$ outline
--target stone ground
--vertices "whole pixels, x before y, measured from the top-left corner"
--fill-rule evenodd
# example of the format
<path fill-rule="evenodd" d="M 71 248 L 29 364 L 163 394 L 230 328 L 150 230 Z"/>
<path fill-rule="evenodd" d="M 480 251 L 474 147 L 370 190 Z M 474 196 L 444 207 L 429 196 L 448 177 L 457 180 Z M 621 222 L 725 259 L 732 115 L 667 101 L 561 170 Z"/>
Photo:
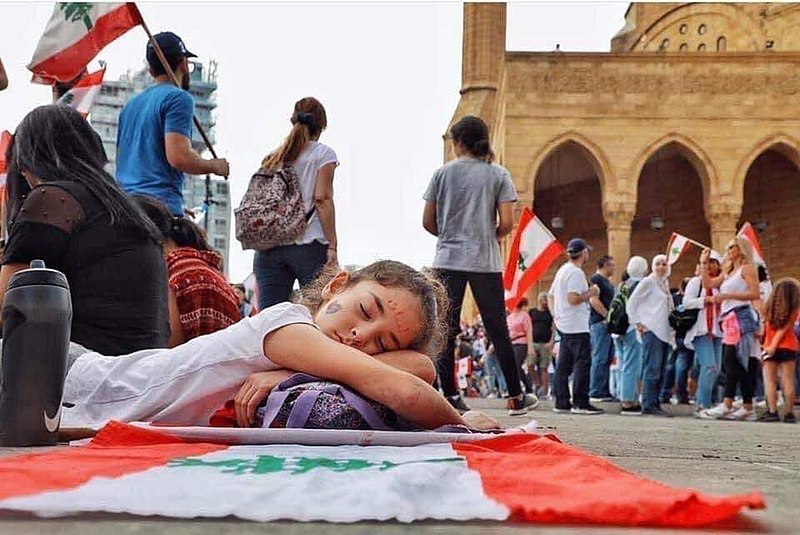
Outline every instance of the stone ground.
<path fill-rule="evenodd" d="M 768 510 L 746 513 L 730 525 L 695 533 L 800 533 L 800 425 L 702 421 L 689 417 L 689 407 L 671 407 L 667 409 L 682 414 L 677 418 L 625 417 L 614 414 L 599 416 L 578 416 L 554 414 L 549 403 L 543 403 L 539 409 L 530 413 L 548 433 L 555 433 L 564 441 L 609 459 L 618 465 L 636 473 L 671 485 L 691 487 L 710 493 L 738 493 L 757 488 L 765 493 Z M 232 520 L 200 521 L 122 517 L 109 515 L 71 519 L 41 520 L 0 517 L 0 535 L 41 534 L 89 535 L 111 533 L 116 535 L 141 534 L 234 534 L 238 535 L 286 533 L 294 535 L 322 533 L 336 535 L 399 534 L 412 530 L 417 533 L 451 535 L 495 534 L 499 535 L 591 533 L 596 534 L 637 533 L 667 534 L 670 530 L 536 526 L 487 523 L 457 523 L 423 522 L 411 526 L 391 523 L 364 523 L 355 525 L 308 524 L 285 522 L 262 524 Z M 510 424 L 521 420 L 507 417 L 497 400 L 478 400 L 471 403 Z M 611 412 L 618 411 L 614 405 L 604 407 Z"/>

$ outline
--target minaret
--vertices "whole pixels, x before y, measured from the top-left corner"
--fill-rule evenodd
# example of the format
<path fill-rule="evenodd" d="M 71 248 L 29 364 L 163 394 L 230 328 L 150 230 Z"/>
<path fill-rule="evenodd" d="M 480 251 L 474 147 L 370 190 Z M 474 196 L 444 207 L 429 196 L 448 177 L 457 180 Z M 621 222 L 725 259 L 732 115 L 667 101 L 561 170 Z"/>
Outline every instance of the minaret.
<path fill-rule="evenodd" d="M 476 115 L 485 120 L 491 128 L 494 124 L 496 97 L 503 71 L 506 35 L 506 3 L 465 3 L 463 9 L 462 81 L 460 101 L 449 126 L 465 115 Z M 445 134 L 444 160 L 450 160 L 453 155 Z"/>

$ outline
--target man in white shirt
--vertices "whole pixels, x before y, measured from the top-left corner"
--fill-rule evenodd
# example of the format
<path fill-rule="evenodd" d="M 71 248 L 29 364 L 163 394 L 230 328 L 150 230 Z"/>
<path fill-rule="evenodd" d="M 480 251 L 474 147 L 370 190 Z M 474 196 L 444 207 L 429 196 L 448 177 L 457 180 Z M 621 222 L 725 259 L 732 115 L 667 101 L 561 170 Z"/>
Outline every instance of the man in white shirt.
<path fill-rule="evenodd" d="M 556 400 L 554 411 L 559 413 L 586 414 L 600 414 L 604 411 L 591 405 L 588 394 L 591 350 L 589 328 L 589 300 L 599 295 L 599 289 L 595 284 L 590 288 L 582 268 L 588 260 L 591 248 L 583 239 L 575 238 L 568 243 L 567 252 L 570 260 L 559 268 L 548 294 L 549 303 L 560 338 L 560 345 L 556 365 L 554 388 Z M 569 375 L 573 375 L 572 403 L 570 402 Z"/>

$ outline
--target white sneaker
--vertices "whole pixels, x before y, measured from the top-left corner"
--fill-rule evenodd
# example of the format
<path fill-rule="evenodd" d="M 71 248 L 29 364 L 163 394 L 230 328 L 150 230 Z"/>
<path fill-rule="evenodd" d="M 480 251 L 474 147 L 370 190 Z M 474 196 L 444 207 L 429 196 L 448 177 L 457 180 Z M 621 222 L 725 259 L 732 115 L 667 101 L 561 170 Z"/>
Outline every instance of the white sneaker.
<path fill-rule="evenodd" d="M 732 407 L 737 409 L 742 407 L 743 405 L 743 400 L 740 398 L 736 399 L 732 402 Z"/>
<path fill-rule="evenodd" d="M 756 404 L 755 404 L 757 408 L 761 408 L 763 409 L 767 408 L 767 404 L 766 400 L 763 400 L 756 402 Z"/>
<path fill-rule="evenodd" d="M 731 408 L 727 408 L 724 404 L 720 404 L 715 407 L 702 411 L 700 418 L 705 419 L 726 419 L 729 414 L 733 413 L 735 409 Z"/>
<path fill-rule="evenodd" d="M 755 411 L 745 409 L 744 407 L 740 407 L 734 411 L 727 414 L 722 418 L 728 420 L 751 421 L 757 421 L 757 416 Z"/>

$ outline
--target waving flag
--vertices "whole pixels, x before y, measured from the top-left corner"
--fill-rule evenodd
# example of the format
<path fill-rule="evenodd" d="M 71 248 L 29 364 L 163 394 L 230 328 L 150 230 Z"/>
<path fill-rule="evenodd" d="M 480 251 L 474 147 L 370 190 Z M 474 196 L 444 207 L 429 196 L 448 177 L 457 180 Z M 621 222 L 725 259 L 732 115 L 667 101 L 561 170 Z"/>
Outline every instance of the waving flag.
<path fill-rule="evenodd" d="M 564 251 L 563 247 L 544 224 L 526 207 L 521 216 L 510 250 L 508 261 L 504 275 L 505 296 L 507 308 L 513 309 L 529 288 L 543 276 L 554 260 L 558 258 Z"/>
<path fill-rule="evenodd" d="M 56 4 L 54 11 L 37 46 L 28 68 L 34 73 L 34 82 L 52 84 L 56 81 L 69 82 L 78 77 L 87 65 L 104 47 L 143 21 L 135 3 L 103 3 L 61 2 Z"/>
<path fill-rule="evenodd" d="M 668 264 L 671 265 L 675 264 L 681 255 L 689 248 L 691 241 L 686 237 L 680 234 L 673 232 L 668 243 L 666 255 L 668 260 Z"/>
<path fill-rule="evenodd" d="M 238 446 L 187 442 L 150 430 L 112 422 L 88 445 L 0 459 L 0 509 L 32 512 L 44 518 L 90 512 L 107 512 L 178 518 L 220 518 L 229 516 L 258 521 L 281 520 L 347 522 L 384 520 L 478 520 L 635 526 L 687 527 L 710 525 L 731 518 L 744 508 L 764 509 L 764 497 L 758 492 L 722 497 L 705 495 L 691 489 L 676 489 L 638 477 L 598 457 L 583 452 L 552 438 L 526 433 L 475 442 L 427 444 L 410 447 L 370 446 L 302 446 L 294 444 Z"/>
<path fill-rule="evenodd" d="M 89 114 L 94 103 L 101 90 L 103 80 L 105 73 L 105 66 L 102 69 L 93 73 L 87 75 L 82 78 L 66 93 L 59 99 L 58 103 L 70 106 L 78 111 L 85 117 Z"/>
<path fill-rule="evenodd" d="M 753 250 L 753 254 L 755 263 L 761 265 L 766 266 L 766 263 L 763 252 L 758 239 L 756 231 L 750 222 L 745 222 L 737 234 L 737 236 L 744 238 L 749 242 Z"/>

